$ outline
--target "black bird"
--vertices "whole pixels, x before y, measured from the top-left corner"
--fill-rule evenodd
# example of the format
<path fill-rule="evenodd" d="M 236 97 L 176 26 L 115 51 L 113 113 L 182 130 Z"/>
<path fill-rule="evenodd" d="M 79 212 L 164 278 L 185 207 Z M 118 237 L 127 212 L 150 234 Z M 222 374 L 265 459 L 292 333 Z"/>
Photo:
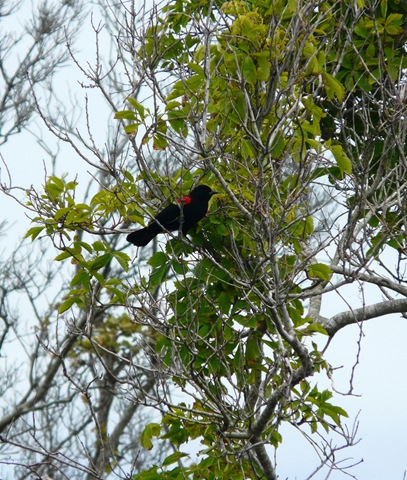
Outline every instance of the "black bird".
<path fill-rule="evenodd" d="M 202 219 L 206 215 L 208 208 L 208 203 L 211 197 L 218 192 L 214 191 L 209 187 L 205 185 L 200 185 L 190 191 L 189 195 L 184 196 L 175 203 L 169 205 L 156 215 L 154 220 L 151 224 L 144 228 L 130 233 L 127 237 L 127 241 L 137 246 L 146 246 L 157 234 L 169 231 L 175 231 L 180 229 L 180 223 L 182 222 L 181 230 L 184 235 Z"/>

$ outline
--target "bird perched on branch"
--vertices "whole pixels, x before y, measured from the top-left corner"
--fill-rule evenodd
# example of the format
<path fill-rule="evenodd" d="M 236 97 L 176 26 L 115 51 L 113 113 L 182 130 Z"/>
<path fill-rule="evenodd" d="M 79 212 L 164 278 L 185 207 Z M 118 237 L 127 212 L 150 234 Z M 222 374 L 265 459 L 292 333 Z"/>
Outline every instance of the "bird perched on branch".
<path fill-rule="evenodd" d="M 187 195 L 182 197 L 175 203 L 170 204 L 155 216 L 154 221 L 144 228 L 130 233 L 127 237 L 127 241 L 137 246 L 146 246 L 157 234 L 169 231 L 181 230 L 184 235 L 202 219 L 206 215 L 208 208 L 208 202 L 213 195 L 219 193 L 204 185 L 200 185 L 195 188 Z"/>

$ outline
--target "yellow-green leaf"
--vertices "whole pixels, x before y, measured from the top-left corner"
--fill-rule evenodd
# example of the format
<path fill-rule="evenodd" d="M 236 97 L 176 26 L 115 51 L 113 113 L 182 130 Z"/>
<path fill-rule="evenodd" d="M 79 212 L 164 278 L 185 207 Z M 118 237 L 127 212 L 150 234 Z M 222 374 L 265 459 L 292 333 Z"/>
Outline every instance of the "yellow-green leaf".
<path fill-rule="evenodd" d="M 36 226 L 38 227 L 33 227 L 28 230 L 24 237 L 25 238 L 31 237 L 32 241 L 33 240 L 44 230 L 45 226 Z"/>
<path fill-rule="evenodd" d="M 332 153 L 342 174 L 344 173 L 351 174 L 352 172 L 352 165 L 351 161 L 344 152 L 342 146 L 340 145 L 332 145 L 331 148 Z"/>
<path fill-rule="evenodd" d="M 68 297 L 60 306 L 58 310 L 60 314 L 64 313 L 66 311 L 75 303 L 77 303 L 78 299 L 78 297 L 72 296 L 70 297 Z"/>
<path fill-rule="evenodd" d="M 124 129 L 127 134 L 133 134 L 137 133 L 138 127 L 138 125 L 136 124 L 125 125 Z"/>
<path fill-rule="evenodd" d="M 159 424 L 155 423 L 151 423 L 146 426 L 143 431 L 140 437 L 140 445 L 146 449 L 151 450 L 153 446 L 152 441 L 151 442 L 152 437 L 158 437 L 158 434 L 159 436 L 161 431 L 161 427 Z"/>
<path fill-rule="evenodd" d="M 334 77 L 327 72 L 323 72 L 322 76 L 323 76 L 325 88 L 327 95 L 328 100 L 331 100 L 335 96 L 340 101 L 342 101 L 344 96 L 345 90 L 343 85 Z"/>
<path fill-rule="evenodd" d="M 136 119 L 136 117 L 134 111 L 130 110 L 122 110 L 124 111 L 119 111 L 115 113 L 115 119 L 133 120 L 134 122 Z"/>
<path fill-rule="evenodd" d="M 163 466 L 167 466 L 174 463 L 179 461 L 182 458 L 188 456 L 188 454 L 181 452 L 174 452 L 166 458 L 163 462 Z"/>
<path fill-rule="evenodd" d="M 320 279 L 324 281 L 329 281 L 331 277 L 333 272 L 332 271 L 327 265 L 319 263 L 315 263 L 315 264 L 310 265 L 307 267 L 308 275 L 310 278 L 315 279 Z"/>
<path fill-rule="evenodd" d="M 243 76 L 244 78 L 248 83 L 255 84 L 257 79 L 257 74 L 255 65 L 253 60 L 250 56 L 246 56 L 244 60 L 243 67 Z"/>

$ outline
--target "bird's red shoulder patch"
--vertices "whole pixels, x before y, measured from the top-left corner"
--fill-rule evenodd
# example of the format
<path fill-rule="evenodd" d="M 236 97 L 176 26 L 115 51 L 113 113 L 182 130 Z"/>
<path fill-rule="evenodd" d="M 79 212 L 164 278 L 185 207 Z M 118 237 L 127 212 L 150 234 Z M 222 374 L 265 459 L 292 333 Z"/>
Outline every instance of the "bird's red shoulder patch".
<path fill-rule="evenodd" d="M 190 203 L 191 203 L 191 197 L 186 195 L 178 199 L 177 198 L 177 203 L 181 204 L 186 205 Z"/>

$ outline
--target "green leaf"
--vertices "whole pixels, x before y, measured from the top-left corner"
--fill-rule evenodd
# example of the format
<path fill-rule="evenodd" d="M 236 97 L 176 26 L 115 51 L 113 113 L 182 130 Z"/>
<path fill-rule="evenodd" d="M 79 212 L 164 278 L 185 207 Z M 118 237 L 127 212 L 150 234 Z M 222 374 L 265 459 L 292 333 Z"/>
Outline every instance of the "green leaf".
<path fill-rule="evenodd" d="M 54 176 L 49 176 L 48 178 L 50 182 L 54 184 L 62 191 L 64 190 L 64 182 L 61 178 Z"/>
<path fill-rule="evenodd" d="M 261 81 L 268 81 L 268 80 L 270 76 L 271 64 L 269 60 L 269 53 L 267 52 L 261 52 L 257 57 L 258 68 L 257 69 L 257 79 Z"/>
<path fill-rule="evenodd" d="M 31 236 L 32 242 L 45 228 L 45 226 L 36 226 L 38 227 L 33 227 L 28 230 L 24 236 L 24 238 L 27 238 Z"/>
<path fill-rule="evenodd" d="M 321 324 L 314 322 L 310 324 L 309 324 L 306 329 L 307 332 L 313 332 L 320 333 L 324 335 L 328 335 L 327 331 L 326 330 Z"/>
<path fill-rule="evenodd" d="M 359 36 L 362 38 L 366 39 L 368 36 L 370 32 L 371 31 L 367 29 L 360 25 L 356 25 L 354 29 L 354 32 Z"/>
<path fill-rule="evenodd" d="M 136 134 L 138 130 L 138 124 L 130 124 L 125 126 L 124 129 L 127 134 Z"/>
<path fill-rule="evenodd" d="M 305 226 L 304 233 L 307 235 L 311 235 L 314 231 L 314 224 L 313 217 L 310 215 L 308 215 L 305 220 Z"/>
<path fill-rule="evenodd" d="M 130 172 L 126 170 L 122 170 L 122 172 L 125 177 L 130 183 L 134 183 L 135 181 L 134 177 L 133 176 Z"/>
<path fill-rule="evenodd" d="M 203 76 L 204 76 L 204 71 L 200 65 L 195 63 L 189 62 L 187 66 L 197 74 Z"/>
<path fill-rule="evenodd" d="M 391 36 L 395 36 L 399 35 L 403 32 L 403 28 L 401 26 L 395 25 L 386 25 L 385 29 L 387 34 Z"/>
<path fill-rule="evenodd" d="M 247 342 L 246 349 L 246 361 L 248 366 L 252 366 L 254 363 L 258 362 L 260 356 L 259 341 L 258 337 L 255 335 L 251 335 L 253 336 L 250 336 Z"/>
<path fill-rule="evenodd" d="M 167 102 L 165 109 L 167 111 L 172 111 L 176 109 L 181 106 L 181 104 L 180 102 L 176 100 L 172 100 L 172 101 Z"/>
<path fill-rule="evenodd" d="M 275 447 L 277 448 L 282 442 L 283 438 L 281 434 L 278 431 L 274 430 L 273 431 L 270 437 L 269 438 L 270 443 Z"/>
<path fill-rule="evenodd" d="M 342 101 L 344 96 L 345 90 L 344 86 L 334 77 L 328 73 L 324 71 L 322 74 L 324 80 L 325 88 L 327 95 L 328 100 L 332 100 L 334 96 L 340 101 Z"/>
<path fill-rule="evenodd" d="M 154 466 L 147 470 L 142 471 L 134 476 L 132 476 L 132 480 L 165 480 L 165 477 L 159 473 L 158 472 L 158 467 L 154 465 Z"/>
<path fill-rule="evenodd" d="M 75 189 L 78 184 L 79 183 L 75 181 L 71 181 L 67 183 L 66 182 L 65 189 L 68 190 L 75 190 Z"/>
<path fill-rule="evenodd" d="M 124 110 L 123 111 L 119 111 L 115 113 L 115 118 L 117 119 L 121 119 L 135 121 L 137 120 L 137 118 L 133 110 Z"/>
<path fill-rule="evenodd" d="M 238 314 L 237 314 L 233 316 L 233 320 L 240 324 L 241 325 L 246 328 L 254 328 L 258 327 L 258 320 L 254 317 L 250 315 L 249 316 L 245 316 Z"/>
<path fill-rule="evenodd" d="M 154 269 L 150 277 L 150 283 L 152 287 L 159 285 L 163 282 L 166 275 L 168 271 L 168 266 L 164 264 Z"/>
<path fill-rule="evenodd" d="M 144 120 L 146 116 L 146 110 L 148 113 L 148 109 L 147 109 L 140 103 L 132 97 L 128 97 L 127 100 L 133 107 L 137 112 L 142 120 Z"/>
<path fill-rule="evenodd" d="M 247 159 L 249 158 L 253 158 L 255 157 L 255 153 L 250 143 L 250 142 L 243 138 L 241 140 L 241 151 L 243 158 Z"/>
<path fill-rule="evenodd" d="M 174 463 L 180 461 L 178 460 L 184 457 L 186 457 L 190 456 L 186 453 L 180 452 L 174 452 L 174 453 L 170 455 L 164 460 L 162 464 L 163 466 L 167 466 Z"/>
<path fill-rule="evenodd" d="M 387 15 L 388 0 L 381 0 L 380 5 L 382 17 L 384 17 L 384 19 Z"/>
<path fill-rule="evenodd" d="M 227 236 L 229 232 L 225 224 L 221 223 L 216 225 L 216 232 L 221 236 Z"/>
<path fill-rule="evenodd" d="M 74 244 L 76 253 L 81 253 L 83 247 L 89 254 L 93 253 L 93 249 L 92 248 L 88 243 L 80 241 L 75 241 Z"/>
<path fill-rule="evenodd" d="M 154 267 L 158 267 L 166 263 L 168 259 L 167 255 L 163 252 L 159 251 L 160 252 L 156 252 L 147 262 L 150 266 Z"/>
<path fill-rule="evenodd" d="M 112 257 L 112 253 L 106 253 L 106 254 L 99 256 L 95 259 L 89 262 L 89 268 L 91 271 L 95 271 L 99 270 L 104 267 L 108 264 Z"/>
<path fill-rule="evenodd" d="M 66 217 L 65 222 L 67 225 L 74 223 L 79 223 L 81 222 L 88 221 L 90 218 L 91 209 L 88 205 L 84 204 L 76 204 L 70 208 L 70 212 L 68 213 Z"/>
<path fill-rule="evenodd" d="M 59 195 L 63 192 L 64 188 L 64 184 L 62 180 L 56 177 L 51 176 L 45 186 L 45 190 L 50 196 L 53 200 L 56 200 Z"/>
<path fill-rule="evenodd" d="M 76 285 L 81 284 L 86 288 L 89 284 L 90 278 L 90 276 L 88 272 L 82 269 L 73 277 L 70 283 L 71 288 L 72 287 Z"/>
<path fill-rule="evenodd" d="M 340 145 L 332 145 L 331 148 L 332 153 L 342 174 L 346 173 L 350 175 L 352 172 L 352 165 L 351 161 L 344 152 L 342 146 Z"/>
<path fill-rule="evenodd" d="M 185 114 L 183 111 L 177 110 L 173 110 L 168 112 L 168 119 L 172 127 L 177 133 L 181 133 L 182 131 L 185 127 Z"/>
<path fill-rule="evenodd" d="M 311 278 L 315 278 L 320 279 L 324 281 L 329 281 L 333 273 L 331 269 L 327 265 L 319 263 L 315 263 L 315 264 L 310 265 L 307 267 L 308 275 Z"/>
<path fill-rule="evenodd" d="M 80 299 L 76 296 L 70 296 L 61 304 L 58 310 L 60 314 L 64 313 L 66 311 L 75 303 L 78 303 L 76 302 Z"/>
<path fill-rule="evenodd" d="M 140 437 L 140 443 L 142 447 L 148 450 L 151 450 L 153 446 L 152 441 L 151 442 L 152 437 L 157 437 L 160 435 L 161 431 L 161 427 L 159 424 L 155 423 L 151 423 L 146 426 L 143 431 Z"/>
<path fill-rule="evenodd" d="M 182 261 L 183 260 L 173 259 L 171 263 L 173 269 L 176 274 L 181 275 L 185 275 L 185 274 L 188 270 L 188 266 L 186 262 Z"/>
<path fill-rule="evenodd" d="M 221 292 L 218 297 L 218 302 L 222 313 L 226 315 L 229 312 L 233 298 L 228 294 L 225 292 Z"/>
<path fill-rule="evenodd" d="M 243 63 L 243 76 L 246 81 L 254 85 L 255 84 L 257 80 L 257 76 L 256 67 L 253 60 L 251 56 L 246 56 Z"/>
<path fill-rule="evenodd" d="M 127 272 L 129 269 L 129 264 L 131 260 L 131 259 L 126 253 L 122 252 L 113 252 L 112 254 L 113 256 L 118 262 L 123 269 L 123 270 Z"/>
<path fill-rule="evenodd" d="M 60 254 L 57 256 L 56 256 L 54 260 L 57 261 L 61 261 L 67 258 L 68 258 L 72 257 L 72 253 L 70 251 L 66 250 Z"/>
<path fill-rule="evenodd" d="M 183 90 L 187 92 L 190 90 L 194 93 L 196 93 L 199 89 L 200 87 L 204 85 L 205 81 L 205 77 L 202 72 L 201 74 L 197 74 L 192 76 L 185 81 L 185 86 L 187 87 Z"/>
<path fill-rule="evenodd" d="M 285 142 L 284 137 L 281 131 L 278 131 L 271 145 L 271 156 L 274 158 L 278 158 L 283 154 L 285 147 Z"/>
<path fill-rule="evenodd" d="M 161 134 L 155 134 L 153 137 L 153 149 L 156 150 L 165 150 L 168 145 L 168 142 L 166 138 Z"/>
<path fill-rule="evenodd" d="M 98 252 L 102 251 L 106 251 L 107 250 L 106 246 L 103 242 L 99 241 L 95 241 L 92 245 L 94 250 Z"/>
<path fill-rule="evenodd" d="M 63 207 L 65 208 L 58 209 L 54 216 L 54 219 L 57 221 L 63 217 L 65 215 L 70 212 L 71 208 L 72 207 Z"/>

